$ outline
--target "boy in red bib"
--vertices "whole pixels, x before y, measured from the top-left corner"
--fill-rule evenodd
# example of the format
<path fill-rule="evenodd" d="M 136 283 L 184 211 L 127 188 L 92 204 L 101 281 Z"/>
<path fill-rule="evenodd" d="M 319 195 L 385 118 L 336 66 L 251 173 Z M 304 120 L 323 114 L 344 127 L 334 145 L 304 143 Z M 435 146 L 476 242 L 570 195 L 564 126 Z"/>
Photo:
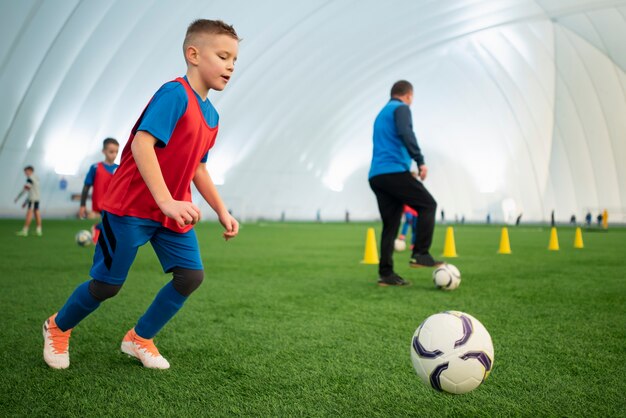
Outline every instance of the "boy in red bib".
<path fill-rule="evenodd" d="M 72 329 L 105 300 L 116 295 L 122 287 L 139 247 L 150 241 L 165 272 L 173 275 L 173 279 L 162 288 L 144 314 L 122 340 L 121 351 L 136 358 L 147 368 L 166 369 L 171 365 L 159 352 L 153 341 L 154 336 L 180 309 L 188 297 L 202 282 L 204 274 L 197 241 L 193 225 L 200 219 L 200 210 L 191 201 L 191 181 L 216 214 L 225 231 L 222 236 L 227 240 L 237 236 L 239 226 L 222 201 L 206 168 L 209 149 L 214 145 L 217 133 L 219 116 L 207 97 L 209 89 L 223 90 L 231 77 L 237 56 L 239 39 L 233 27 L 220 21 L 198 20 L 189 25 L 183 46 L 187 69 L 186 76 L 165 84 L 155 94 L 135 125 L 123 151 L 121 161 L 102 203 L 102 232 L 99 237 L 90 274 L 92 279 L 78 286 L 62 308 L 44 322 L 44 359 L 49 366 L 55 368 L 69 368 L 69 339 Z"/>
<path fill-rule="evenodd" d="M 91 187 L 92 189 L 92 214 L 97 217 L 101 216 L 102 207 L 102 203 L 113 175 L 118 167 L 115 162 L 119 149 L 119 144 L 117 140 L 113 138 L 106 138 L 103 142 L 102 152 L 105 158 L 103 162 L 96 163 L 91 166 L 86 176 L 80 202 L 79 216 L 81 219 L 87 217 L 86 201 Z M 93 242 L 97 243 L 102 224 L 97 224 L 92 227 L 92 232 Z"/>

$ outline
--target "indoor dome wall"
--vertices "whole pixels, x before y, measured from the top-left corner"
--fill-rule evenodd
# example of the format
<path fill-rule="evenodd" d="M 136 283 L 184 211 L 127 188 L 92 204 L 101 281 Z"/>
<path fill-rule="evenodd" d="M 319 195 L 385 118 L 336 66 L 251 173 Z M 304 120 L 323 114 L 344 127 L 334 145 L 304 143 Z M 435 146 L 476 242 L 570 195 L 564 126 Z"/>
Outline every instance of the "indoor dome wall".
<path fill-rule="evenodd" d="M 0 213 L 8 217 L 21 213 L 12 201 L 23 181 L 22 166 L 33 163 L 43 183 L 43 216 L 70 216 L 78 207 L 68 196 L 79 192 L 89 164 L 100 159 L 99 148 L 103 137 L 114 136 L 123 141 L 152 93 L 165 81 L 185 72 L 180 47 L 186 25 L 197 17 L 220 18 L 235 25 L 243 40 L 234 77 L 225 92 L 209 94 L 220 113 L 220 135 L 207 165 L 227 204 L 242 219 L 270 218 L 313 219 L 320 208 L 323 219 L 342 219 L 347 209 L 353 219 L 372 219 L 378 216 L 375 199 L 367 183 L 373 117 L 388 98 L 390 84 L 403 77 L 415 84 L 414 127 L 430 170 L 426 183 L 449 218 L 465 216 L 469 220 L 482 220 L 489 212 L 495 221 L 511 220 L 522 211 L 526 220 L 546 220 L 553 209 L 561 220 L 606 208 L 621 217 L 626 206 L 626 170 L 620 160 L 626 153 L 626 1 L 541 0 L 455 1 L 400 1 L 394 9 L 378 1 L 309 1 L 302 4 L 280 0 L 264 2 L 234 1 L 74 1 L 52 2 L 32 0 L 0 4 L 0 168 L 2 175 Z M 68 179 L 68 190 L 59 190 L 60 178 Z M 163 22 L 155 32 L 153 22 Z"/>

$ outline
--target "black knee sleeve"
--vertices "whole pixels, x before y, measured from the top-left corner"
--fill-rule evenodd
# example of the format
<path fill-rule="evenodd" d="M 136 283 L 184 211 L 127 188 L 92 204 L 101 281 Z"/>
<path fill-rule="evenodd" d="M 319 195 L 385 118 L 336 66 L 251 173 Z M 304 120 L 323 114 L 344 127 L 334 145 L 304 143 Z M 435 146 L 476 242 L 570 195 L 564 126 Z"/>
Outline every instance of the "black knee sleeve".
<path fill-rule="evenodd" d="M 122 286 L 120 285 L 114 285 L 108 284 L 104 282 L 93 279 L 90 281 L 88 290 L 90 294 L 96 299 L 101 302 L 105 300 L 115 296 L 120 290 Z"/>
<path fill-rule="evenodd" d="M 204 276 L 204 270 L 195 270 L 179 268 L 177 267 L 172 270 L 173 276 L 172 284 L 176 291 L 177 291 L 184 296 L 188 296 L 200 286 L 203 280 Z"/>

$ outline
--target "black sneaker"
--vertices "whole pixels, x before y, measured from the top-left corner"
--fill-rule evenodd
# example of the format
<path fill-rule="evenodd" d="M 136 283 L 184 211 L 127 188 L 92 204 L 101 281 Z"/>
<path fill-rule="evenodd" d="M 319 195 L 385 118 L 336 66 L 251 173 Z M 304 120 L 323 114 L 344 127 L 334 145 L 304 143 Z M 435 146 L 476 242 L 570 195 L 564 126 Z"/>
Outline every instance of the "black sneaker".
<path fill-rule="evenodd" d="M 400 277 L 400 276 L 395 273 L 393 273 L 387 276 L 381 276 L 378 281 L 378 285 L 381 286 L 407 286 L 411 284 L 410 282 L 406 281 Z"/>
<path fill-rule="evenodd" d="M 429 254 L 423 254 L 419 255 L 415 255 L 410 259 L 409 263 L 410 267 L 414 268 L 427 267 L 436 267 L 445 263 L 442 261 L 436 260 Z"/>

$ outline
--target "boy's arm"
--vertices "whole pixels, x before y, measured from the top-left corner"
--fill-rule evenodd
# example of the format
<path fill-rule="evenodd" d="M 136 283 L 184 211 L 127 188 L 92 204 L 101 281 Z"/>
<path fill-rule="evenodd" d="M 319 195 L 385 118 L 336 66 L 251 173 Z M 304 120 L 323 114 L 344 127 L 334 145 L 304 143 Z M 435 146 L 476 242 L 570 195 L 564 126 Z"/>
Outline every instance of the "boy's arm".
<path fill-rule="evenodd" d="M 223 235 L 226 240 L 233 238 L 238 234 L 239 225 L 235 218 L 230 215 L 219 194 L 206 168 L 206 163 L 200 163 L 197 168 L 193 180 L 194 184 L 205 200 L 217 214 L 220 222 L 226 230 Z"/>
<path fill-rule="evenodd" d="M 26 188 L 23 188 L 20 192 L 16 197 L 14 200 L 14 203 L 16 203 L 19 199 L 27 190 Z"/>
<path fill-rule="evenodd" d="M 168 217 L 175 220 L 181 228 L 190 224 L 195 224 L 199 220 L 200 212 L 198 207 L 191 202 L 174 200 L 164 180 L 154 149 L 157 139 L 146 131 L 138 131 L 135 136 L 131 145 L 132 154 L 139 171 L 143 179 L 151 193 L 160 210 Z"/>
<path fill-rule="evenodd" d="M 93 164 L 89 169 L 85 178 L 84 182 L 84 186 L 82 190 L 81 195 L 79 211 L 79 218 L 85 218 L 87 215 L 86 201 L 88 197 L 89 189 L 94 185 L 95 181 L 96 173 L 98 164 Z"/>
<path fill-rule="evenodd" d="M 14 203 L 16 203 L 22 195 L 29 191 L 31 187 L 29 183 L 27 182 L 24 186 L 23 188 L 14 200 Z"/>
<path fill-rule="evenodd" d="M 85 184 L 82 190 L 80 202 L 79 214 L 79 218 L 84 218 L 87 216 L 86 203 L 86 202 L 88 195 L 89 190 L 91 186 L 87 184 Z"/>

